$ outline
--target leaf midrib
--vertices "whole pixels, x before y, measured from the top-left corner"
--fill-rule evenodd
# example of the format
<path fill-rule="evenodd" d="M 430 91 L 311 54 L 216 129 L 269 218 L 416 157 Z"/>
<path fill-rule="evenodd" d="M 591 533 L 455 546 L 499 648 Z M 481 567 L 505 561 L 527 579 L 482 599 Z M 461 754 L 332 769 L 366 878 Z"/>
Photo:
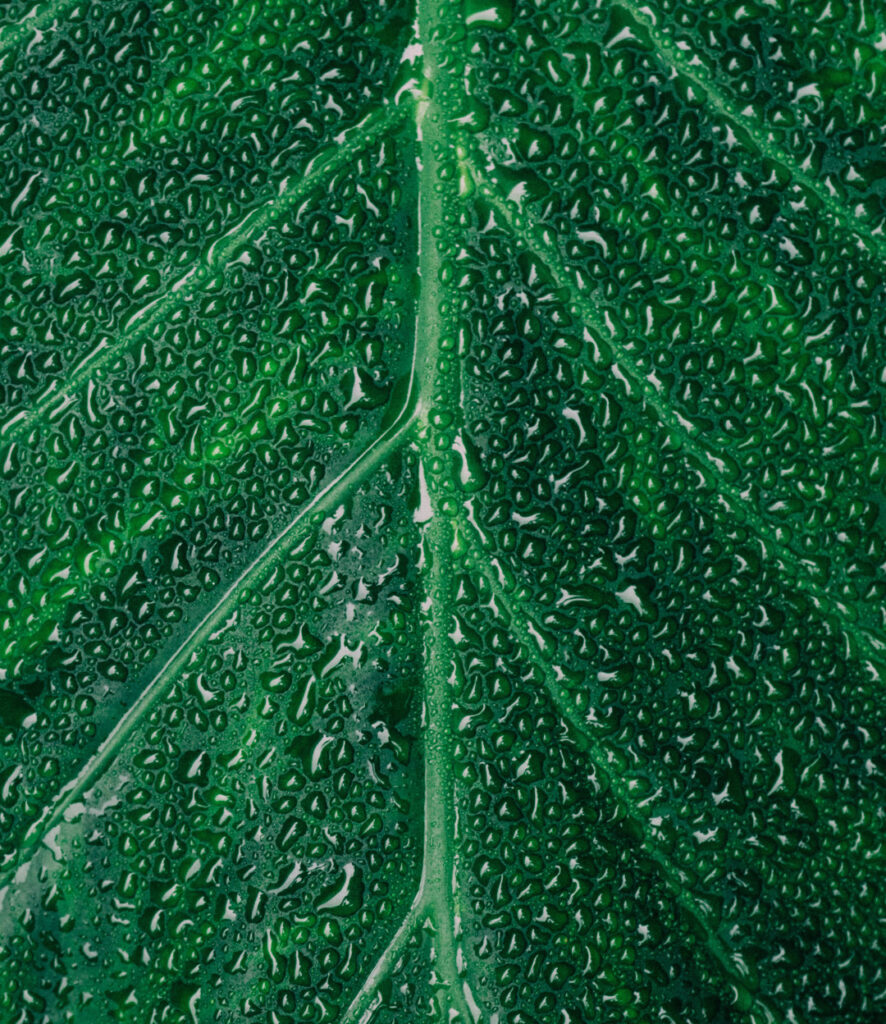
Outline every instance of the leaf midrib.
<path fill-rule="evenodd" d="M 73 782 L 60 792 L 49 816 L 33 824 L 27 833 L 32 846 L 38 835 L 59 821 L 75 796 L 84 793 L 118 753 L 141 719 L 155 703 L 164 686 L 187 662 L 194 650 L 223 619 L 235 602 L 240 591 L 268 569 L 292 547 L 313 514 L 328 510 L 383 462 L 386 457 L 402 444 L 425 410 L 421 404 L 433 375 L 440 330 L 423 333 L 420 313 L 413 348 L 413 357 L 407 396 L 393 424 L 353 460 L 338 477 L 305 506 L 265 547 L 221 596 L 216 604 L 187 636 L 160 669 L 152 682 Z M 441 896 L 430 898 L 425 869 L 419 891 L 396 932 L 356 996 L 344 1018 L 350 1024 L 351 1020 L 365 1019 L 365 1012 L 374 997 L 378 982 L 397 961 L 419 921 L 422 912 L 432 906 L 441 913 L 451 908 Z M 319 183 L 319 174 L 343 166 L 357 149 L 361 149 L 400 119 L 402 110 L 397 116 L 365 133 L 362 141 L 356 138 L 351 149 L 335 147 L 329 165 L 314 170 L 301 182 L 302 188 L 292 202 Z M 427 690 L 426 697 L 433 706 L 432 712 L 442 716 L 448 707 L 447 688 L 441 684 Z M 248 215 L 233 230 L 232 247 L 250 236 L 250 219 L 260 213 L 262 206 Z M 74 390 L 89 373 L 112 358 L 113 351 L 99 362 L 91 363 L 69 386 Z M 577 729 L 572 711 L 552 692 L 551 696 L 564 719 Z M 451 797 L 451 786 L 438 779 L 443 789 L 431 798 L 436 808 Z M 35 409 L 27 429 L 46 412 L 54 396 Z M 729 954 L 717 952 L 712 946 L 712 954 L 726 969 Z M 445 552 L 445 533 L 436 542 L 438 555 Z M 426 820 L 424 866 L 427 870 L 428 829 Z M 419 7 L 431 8 L 436 18 L 436 4 L 431 0 Z M 420 339 L 423 335 L 429 338 L 428 344 L 420 353 Z M 429 161 L 421 176 L 427 177 L 433 164 Z M 425 307 L 424 295 L 432 290 L 423 286 L 421 302 Z M 70 5 L 70 0 L 65 0 L 56 7 L 64 8 Z M 517 615 L 509 608 L 513 621 L 519 621 Z M 452 837 L 449 833 L 446 840 L 451 850 Z M 620 355 L 620 362 L 627 367 L 627 360 Z M 527 644 L 528 632 L 520 641 Z M 0 53 L 5 43 L 0 39 Z M 422 275 L 425 284 L 431 279 Z M 569 290 L 576 295 L 574 284 Z M 797 557 L 786 548 L 792 559 Z M 662 412 L 650 401 L 656 412 Z M 242 224 L 243 234 L 237 230 Z M 438 680 L 446 678 L 438 673 Z M 445 766 L 443 758 L 437 761 Z M 503 590 L 500 598 L 505 602 Z"/>

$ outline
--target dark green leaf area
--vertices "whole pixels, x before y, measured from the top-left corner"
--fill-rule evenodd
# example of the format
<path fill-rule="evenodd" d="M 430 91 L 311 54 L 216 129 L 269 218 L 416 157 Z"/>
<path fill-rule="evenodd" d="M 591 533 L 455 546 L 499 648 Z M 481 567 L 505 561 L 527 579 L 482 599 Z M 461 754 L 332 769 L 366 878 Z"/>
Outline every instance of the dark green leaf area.
<path fill-rule="evenodd" d="M 2 968 L 7 997 L 24 992 L 65 1020 L 94 999 L 121 1020 L 186 1020 L 210 1006 L 217 1020 L 233 1021 L 273 1012 L 290 1014 L 318 996 L 330 1015 L 340 1009 L 354 980 L 368 973 L 375 949 L 395 929 L 417 886 L 420 858 L 422 778 L 418 739 L 420 708 L 409 687 L 416 670 L 414 571 L 401 571 L 406 554 L 374 522 L 409 541 L 413 527 L 404 520 L 403 484 L 382 479 L 322 524 L 318 533 L 233 609 L 229 623 L 190 659 L 186 671 L 129 741 L 125 753 L 83 800 L 71 804 L 30 865 L 29 882 L 7 893 L 5 911 L 17 924 L 17 934 L 4 946 Z"/>
<path fill-rule="evenodd" d="M 405 1020 L 421 1019 L 434 1011 L 434 996 L 443 994 L 442 987 L 433 972 L 434 948 L 432 938 L 424 932 L 418 932 L 411 939 L 399 962 L 399 969 L 395 978 L 386 978 L 381 981 L 378 991 L 377 1006 L 372 1019 L 379 1024 L 397 1024 Z M 429 986 L 429 978 L 433 980 Z"/>
<path fill-rule="evenodd" d="M 471 65 L 487 99 L 490 127 L 476 137 L 484 177 L 520 203 L 522 216 L 512 214 L 510 227 L 547 262 L 557 286 L 568 290 L 601 352 L 601 373 L 610 364 L 658 409 L 676 442 L 690 446 L 726 503 L 762 521 L 766 533 L 802 563 L 802 570 L 850 607 L 846 617 L 882 630 L 883 583 L 877 568 L 886 553 L 875 525 L 882 522 L 882 479 L 886 464 L 881 435 L 883 331 L 880 218 L 854 196 L 842 202 L 832 193 L 838 179 L 858 185 L 865 158 L 882 129 L 859 127 L 858 158 L 839 174 L 830 156 L 820 178 L 805 152 L 793 148 L 771 106 L 738 79 L 725 82 L 671 52 L 672 36 L 686 39 L 666 13 L 651 36 L 644 16 L 616 8 L 589 16 L 528 10 L 505 41 L 497 33 L 476 44 L 483 56 Z M 832 145 L 840 147 L 836 122 L 848 120 L 842 92 L 824 104 Z M 808 49 L 843 46 L 817 27 Z M 794 46 L 781 55 L 799 72 L 805 56 Z M 530 63 L 516 58 L 528 40 L 542 57 Z M 805 32 L 809 22 L 791 18 L 795 36 Z M 737 30 L 749 48 L 755 29 Z M 720 19 L 711 8 L 709 32 Z M 848 21 L 861 16 L 843 9 Z"/>
<path fill-rule="evenodd" d="M 8 849 L 17 842 L 10 816 L 26 801 L 34 810 L 109 732 L 117 718 L 142 690 L 157 658 L 170 651 L 249 561 L 352 460 L 354 447 L 363 447 L 376 435 L 392 401 L 395 380 L 408 370 L 412 350 L 407 265 L 413 243 L 409 215 L 396 198 L 410 189 L 408 178 L 398 183 L 398 143 L 389 138 L 376 151 L 360 156 L 355 177 L 339 176 L 319 210 L 293 212 L 268 224 L 258 244 L 238 244 L 204 289 L 187 294 L 169 318 L 120 354 L 104 375 L 30 437 L 7 444 L 2 529 L 17 532 L 23 547 L 4 549 L 0 630 L 9 686 L 29 687 L 37 719 L 24 748 L 14 745 L 2 755 L 7 764 L 21 763 L 22 772 L 4 805 Z M 49 736 L 63 741 L 48 765 L 43 750 Z"/>
<path fill-rule="evenodd" d="M 466 657 L 465 686 L 478 702 L 477 718 L 496 734 L 505 715 L 524 702 L 523 731 L 535 735 L 540 723 L 527 698 L 512 693 L 515 672 L 546 692 L 585 748 L 588 768 L 615 782 L 616 796 L 674 891 L 686 895 L 685 912 L 730 942 L 729 976 L 752 991 L 816 993 L 825 1018 L 837 1003 L 850 962 L 860 987 L 873 981 L 867 954 L 878 928 L 853 896 L 860 879 L 883 876 L 878 799 L 883 770 L 881 704 L 871 665 L 846 654 L 855 635 L 845 620 L 822 609 L 812 581 L 765 557 L 751 524 L 729 512 L 690 454 L 650 417 L 631 384 L 600 373 L 593 359 L 575 358 L 582 330 L 530 259 L 510 252 L 507 239 L 486 234 L 464 266 L 479 281 L 474 304 L 496 312 L 474 323 L 465 362 L 465 440 L 453 439 L 454 476 L 460 469 L 462 448 L 484 452 L 476 470 L 488 483 L 466 499 L 463 526 L 474 569 L 461 586 L 468 599 L 457 609 L 458 635 L 478 649 Z M 549 804 L 500 776 L 497 815 L 515 822 Z M 538 774 L 540 761 L 526 753 L 519 772 Z M 483 748 L 490 757 L 496 743 L 515 743 L 519 729 Z M 824 968 L 812 949 L 831 949 Z M 478 765 L 486 759 L 476 750 L 466 760 Z"/>
<path fill-rule="evenodd" d="M 0 1021 L 18 1024 L 838 1024 L 882 1024 L 886 622 L 883 126 L 886 20 L 876 4 L 617 0 L 270 0 L 11 3 L 0 14 L 0 858 Z"/>
<path fill-rule="evenodd" d="M 12 302 L 4 310 L 4 335 L 13 342 L 1 356 L 9 378 L 2 382 L 5 409 L 10 413 L 33 402 L 51 382 L 64 379 L 103 335 L 128 334 L 161 306 L 167 310 L 170 290 L 198 266 L 208 274 L 216 269 L 218 247 L 243 220 L 283 190 L 291 176 L 301 177 L 312 159 L 328 153 L 336 137 L 373 109 L 392 82 L 406 26 L 400 14 L 386 7 L 374 18 L 355 3 L 331 3 L 310 10 L 288 3 L 240 3 L 227 10 L 210 3 L 177 3 L 156 7 L 141 2 L 111 5 L 97 16 L 93 5 L 78 3 L 66 17 L 64 29 L 4 56 L 7 103 L 3 196 L 8 196 L 6 241 L 16 243 L 2 267 Z"/>
<path fill-rule="evenodd" d="M 466 675 L 459 701 L 461 717 L 456 748 L 460 819 L 468 831 L 459 866 L 460 909 L 465 919 L 465 946 L 471 953 L 469 980 L 487 1001 L 495 997 L 509 1013 L 524 1012 L 527 1020 L 542 1021 L 560 1010 L 581 1020 L 591 1013 L 601 1021 L 645 1020 L 655 1007 L 660 1019 L 679 1018 L 691 1007 L 703 1007 L 706 1020 L 725 1022 L 740 1019 L 730 1004 L 749 1001 L 738 985 L 724 989 L 705 954 L 704 939 L 678 911 L 673 896 L 644 848 L 640 833 L 576 739 L 565 734 L 560 716 L 547 697 L 541 673 L 514 649 L 494 655 L 479 639 L 500 628 L 494 617 L 465 602 L 457 618 L 466 638 L 459 648 Z"/>

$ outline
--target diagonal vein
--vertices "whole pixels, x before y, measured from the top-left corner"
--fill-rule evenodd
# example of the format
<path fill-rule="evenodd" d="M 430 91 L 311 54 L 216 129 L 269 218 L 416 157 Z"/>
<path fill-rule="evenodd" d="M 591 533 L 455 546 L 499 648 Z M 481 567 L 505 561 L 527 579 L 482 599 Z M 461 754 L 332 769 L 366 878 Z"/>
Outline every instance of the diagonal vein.
<path fill-rule="evenodd" d="M 693 84 L 706 98 L 710 109 L 741 130 L 750 138 L 760 154 L 786 170 L 796 182 L 815 195 L 828 215 L 838 227 L 856 236 L 868 250 L 881 259 L 886 256 L 886 238 L 872 230 L 871 226 L 849 209 L 815 177 L 807 172 L 796 158 L 779 147 L 773 134 L 755 117 L 738 108 L 732 99 L 717 86 L 714 73 L 702 64 L 686 57 L 672 40 L 660 29 L 651 9 L 632 0 L 612 0 L 612 4 L 628 14 L 645 29 L 660 59 L 677 74 Z"/>
<path fill-rule="evenodd" d="M 70 371 L 64 382 L 54 381 L 44 390 L 30 409 L 21 409 L 6 417 L 0 428 L 0 440 L 8 442 L 24 436 L 46 416 L 51 416 L 67 408 L 75 392 L 99 369 L 149 335 L 154 328 L 167 320 L 172 312 L 192 299 L 192 289 L 205 287 L 212 273 L 221 268 L 239 246 L 259 234 L 306 196 L 352 162 L 356 154 L 377 142 L 406 116 L 409 104 L 397 105 L 387 101 L 380 109 L 372 112 L 355 125 L 341 133 L 336 144 L 313 156 L 301 173 L 284 177 L 277 186 L 276 194 L 255 207 L 210 245 L 204 257 L 169 287 L 164 293 L 130 314 L 114 340 L 100 340 Z"/>
<path fill-rule="evenodd" d="M 688 877 L 660 846 L 650 821 L 639 806 L 623 776 L 610 767 L 610 759 L 605 749 L 594 736 L 583 717 L 570 701 L 567 692 L 557 678 L 552 665 L 544 655 L 535 630 L 500 581 L 500 574 L 494 561 L 482 545 L 477 529 L 463 514 L 460 519 L 465 538 L 473 556 L 475 565 L 481 570 L 498 604 L 504 609 L 511 621 L 511 627 L 527 658 L 540 666 L 544 677 L 546 690 L 556 710 L 607 783 L 624 811 L 640 827 L 642 848 L 656 865 L 662 877 L 680 906 L 698 925 L 704 934 L 707 951 L 730 985 L 750 995 L 747 985 L 727 947 L 719 937 L 716 926 L 711 920 L 703 901 L 695 897 L 688 888 Z M 783 1019 L 765 998 L 754 993 L 753 998 L 757 1006 L 768 1014 L 768 1021 L 780 1023 Z"/>
<path fill-rule="evenodd" d="M 329 510 L 346 497 L 396 450 L 417 418 L 418 406 L 416 391 L 416 350 L 414 345 L 409 383 L 403 404 L 391 425 L 351 461 L 335 478 L 300 509 L 285 527 L 276 534 L 228 586 L 160 666 L 139 696 L 72 780 L 63 787 L 29 828 L 18 849 L 16 859 L 0 875 L 0 882 L 25 859 L 22 855 L 28 852 L 44 834 L 61 821 L 67 808 L 92 788 L 122 750 L 138 725 L 162 697 L 199 647 L 224 621 L 244 588 L 254 585 L 310 531 L 315 516 Z"/>
<path fill-rule="evenodd" d="M 378 1005 L 378 988 L 400 961 L 409 939 L 425 913 L 433 920 L 439 952 L 440 971 L 447 984 L 447 995 L 467 1021 L 471 1020 L 460 987 L 456 963 L 455 935 L 451 919 L 454 887 L 453 879 L 454 799 L 452 774 L 450 677 L 453 670 L 454 648 L 448 632 L 447 611 L 451 606 L 450 538 L 446 536 L 446 525 L 438 514 L 434 514 L 423 529 L 421 541 L 424 559 L 429 564 L 426 591 L 428 602 L 422 613 L 424 679 L 423 728 L 424 742 L 424 790 L 422 868 L 418 890 L 404 919 L 352 1000 L 342 1019 L 342 1024 L 367 1024 Z"/>
<path fill-rule="evenodd" d="M 409 909 L 397 930 L 374 964 L 341 1018 L 339 1024 L 366 1024 L 370 1020 L 379 1004 L 379 988 L 398 964 L 418 924 L 425 902 L 424 889 L 420 887 Z"/>
<path fill-rule="evenodd" d="M 777 558 L 780 567 L 789 569 L 795 578 L 797 585 L 809 595 L 816 608 L 829 616 L 840 631 L 854 646 L 856 652 L 866 659 L 869 670 L 879 676 L 884 646 L 870 631 L 853 621 L 853 611 L 817 584 L 809 575 L 815 567 L 779 539 L 776 530 L 748 505 L 747 499 L 719 470 L 720 460 L 716 452 L 696 433 L 698 428 L 681 417 L 664 402 L 625 346 L 604 322 L 585 293 L 585 285 L 580 275 L 565 266 L 554 245 L 540 237 L 545 233 L 541 225 L 524 209 L 516 217 L 510 205 L 474 164 L 467 168 L 487 200 L 522 244 L 545 264 L 557 285 L 568 292 L 581 321 L 603 348 L 609 348 L 621 369 L 680 447 L 685 451 L 716 495 L 716 511 L 727 513 L 736 523 L 753 531 L 760 539 L 764 555 Z"/>

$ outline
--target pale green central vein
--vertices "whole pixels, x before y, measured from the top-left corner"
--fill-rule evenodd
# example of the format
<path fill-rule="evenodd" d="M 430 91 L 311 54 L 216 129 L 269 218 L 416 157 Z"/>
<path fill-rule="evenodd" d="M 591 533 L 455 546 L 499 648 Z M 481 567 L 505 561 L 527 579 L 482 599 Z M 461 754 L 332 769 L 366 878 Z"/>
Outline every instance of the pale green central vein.
<path fill-rule="evenodd" d="M 343 1024 L 366 1024 L 378 1004 L 378 987 L 399 962 L 407 941 L 425 913 L 434 926 L 435 966 L 445 987 L 439 994 L 445 1019 L 454 1011 L 467 1024 L 474 1021 L 458 970 L 456 870 L 457 819 L 453 767 L 453 687 L 456 653 L 451 635 L 454 601 L 453 532 L 434 491 L 423 523 L 421 540 L 425 599 L 421 622 L 424 639 L 423 708 L 424 765 L 424 830 L 421 879 L 418 892 L 405 918 L 358 991 L 343 1018 Z M 436 435 L 427 422 L 435 403 L 451 404 L 455 369 L 451 363 L 445 371 L 440 365 L 441 343 L 448 318 L 440 249 L 446 199 L 439 163 L 451 145 L 446 116 L 439 104 L 443 83 L 435 83 L 437 35 L 442 19 L 437 0 L 424 0 L 419 5 L 419 40 L 423 47 L 425 83 L 416 103 L 418 150 L 418 242 L 420 294 L 415 327 L 416 346 L 417 414 L 423 427 L 419 444 L 423 468 L 434 459 Z"/>
<path fill-rule="evenodd" d="M 426 790 L 424 864 L 423 882 L 429 911 L 434 922 L 439 971 L 446 986 L 444 999 L 469 1023 L 472 1019 L 467 1007 L 457 966 L 455 847 L 457 836 L 453 765 L 453 691 L 456 653 L 450 633 L 455 629 L 451 611 L 454 605 L 451 524 L 437 509 L 424 531 L 425 557 L 429 564 L 426 574 L 429 605 L 424 622 L 426 647 L 424 720 Z"/>
<path fill-rule="evenodd" d="M 703 902 L 689 891 L 685 874 L 660 847 L 648 817 L 638 806 L 628 783 L 622 775 L 610 767 L 610 759 L 605 749 L 591 733 L 585 720 L 569 699 L 538 639 L 539 630 L 530 628 L 530 621 L 519 609 L 499 581 L 499 573 L 483 547 L 476 529 L 465 515 L 460 516 L 461 527 L 476 567 L 481 570 L 499 605 L 506 613 L 511 622 L 511 627 L 528 660 L 540 665 L 548 694 L 561 718 L 570 726 L 580 745 L 585 748 L 595 768 L 605 779 L 623 810 L 641 829 L 643 849 L 657 866 L 664 880 L 680 906 L 699 925 L 705 937 L 705 945 L 712 960 L 716 963 L 754 1024 L 760 1019 L 748 1011 L 751 1004 L 766 1013 L 770 1022 L 783 1020 L 764 998 L 752 995 L 733 956 L 720 938 Z"/>
<path fill-rule="evenodd" d="M 395 968 L 405 952 L 407 945 L 419 922 L 424 905 L 424 892 L 420 889 L 403 920 L 390 941 L 376 961 L 341 1018 L 339 1024 L 366 1024 L 372 1017 L 380 1001 L 379 987 Z"/>
<path fill-rule="evenodd" d="M 446 988 L 439 993 L 444 1019 L 453 1011 L 467 1024 L 473 1021 L 458 967 L 457 816 L 454 776 L 453 708 L 456 655 L 453 640 L 454 562 L 452 525 L 442 506 L 440 482 L 431 479 L 429 519 L 422 526 L 422 551 L 426 564 L 422 623 L 425 647 L 424 672 L 425 828 L 422 881 L 429 913 L 435 927 L 436 967 Z M 460 17 L 460 4 L 449 5 L 443 0 L 420 0 L 418 7 L 419 36 L 423 49 L 425 84 L 418 125 L 419 150 L 420 298 L 417 332 L 422 347 L 420 379 L 422 425 L 419 448 L 424 470 L 430 474 L 441 437 L 431 425 L 435 405 L 452 409 L 457 392 L 455 360 L 441 360 L 442 346 L 452 316 L 443 282 L 442 244 L 446 231 L 446 210 L 454 199 L 452 179 L 443 173 L 442 163 L 451 157 L 453 144 L 446 101 L 451 84 L 452 68 L 443 67 L 447 50 L 443 41 L 449 9 Z"/>
<path fill-rule="evenodd" d="M 463 1016 L 466 1024 L 471 1020 L 457 977 L 453 891 L 455 802 L 452 772 L 451 677 L 454 666 L 454 653 L 447 616 L 451 607 L 451 552 L 447 543 L 448 526 L 436 509 L 423 527 L 422 553 L 428 564 L 424 578 L 427 602 L 421 615 L 424 638 L 423 681 L 424 789 L 422 868 L 418 892 L 404 920 L 356 994 L 344 1016 L 341 1024 L 366 1024 L 379 1002 L 378 987 L 396 966 L 413 931 L 426 914 L 433 920 L 440 972 L 447 986 L 443 998 Z M 415 327 L 417 414 L 424 423 L 438 385 L 437 367 L 442 326 L 441 304 L 444 300 L 438 233 L 444 221 L 444 200 L 440 185 L 438 158 L 446 125 L 430 96 L 433 90 L 434 52 L 432 40 L 437 14 L 434 3 L 422 5 L 419 22 L 419 39 L 424 45 L 425 83 L 415 104 L 418 151 L 418 272 L 420 291 Z M 421 452 L 426 458 L 430 453 L 426 433 Z"/>
<path fill-rule="evenodd" d="M 517 214 L 476 165 L 467 167 L 484 196 L 502 217 L 506 225 L 526 248 L 544 262 L 558 286 L 567 290 L 584 324 L 595 336 L 600 345 L 611 349 L 619 366 L 630 380 L 630 387 L 640 392 L 644 401 L 679 444 L 693 459 L 699 471 L 716 494 L 716 510 L 753 531 L 761 539 L 763 552 L 769 558 L 775 555 L 781 567 L 791 571 L 798 586 L 809 594 L 816 608 L 830 616 L 841 633 L 851 641 L 855 652 L 864 657 L 871 672 L 881 676 L 883 654 L 880 643 L 866 629 L 852 621 L 853 612 L 823 589 L 809 576 L 812 566 L 777 538 L 777 534 L 758 513 L 748 507 L 748 499 L 721 474 L 719 467 L 720 457 L 689 431 L 692 427 L 664 402 L 621 341 L 607 328 L 582 290 L 574 272 L 567 269 L 553 245 L 540 240 L 543 227 L 524 209 Z"/>
<path fill-rule="evenodd" d="M 6 417 L 0 428 L 0 441 L 8 442 L 23 437 L 45 417 L 53 417 L 68 408 L 75 394 L 89 378 L 124 351 L 149 337 L 154 328 L 168 321 L 173 311 L 191 302 L 194 292 L 208 285 L 212 274 L 222 269 L 239 246 L 260 234 L 313 190 L 329 183 L 330 177 L 347 167 L 358 153 L 379 141 L 406 116 L 409 104 L 386 104 L 340 135 L 337 143 L 318 154 L 310 160 L 304 172 L 284 177 L 277 187 L 277 194 L 253 209 L 210 246 L 204 258 L 172 284 L 162 295 L 130 314 L 115 340 L 101 339 L 71 370 L 63 381 L 54 381 L 41 393 L 32 409 L 21 409 Z"/>
<path fill-rule="evenodd" d="M 645 28 L 661 60 L 679 75 L 694 84 L 703 94 L 712 110 L 737 127 L 747 133 L 760 153 L 789 172 L 793 179 L 817 197 L 830 218 L 842 229 L 856 236 L 866 248 L 880 258 L 886 257 L 886 241 L 852 210 L 845 207 L 820 181 L 803 169 L 794 156 L 787 153 L 778 146 L 773 136 L 755 116 L 737 108 L 734 102 L 717 87 L 714 73 L 697 59 L 687 58 L 674 42 L 660 30 L 654 17 L 632 0 L 613 0 L 613 5 L 626 12 Z"/>

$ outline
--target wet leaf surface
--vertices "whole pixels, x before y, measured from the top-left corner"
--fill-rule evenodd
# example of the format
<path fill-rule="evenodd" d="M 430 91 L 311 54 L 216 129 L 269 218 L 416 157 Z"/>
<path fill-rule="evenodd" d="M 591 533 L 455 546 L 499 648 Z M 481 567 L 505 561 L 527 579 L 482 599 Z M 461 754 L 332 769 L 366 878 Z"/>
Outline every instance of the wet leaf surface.
<path fill-rule="evenodd" d="M 0 1018 L 22 1024 L 99 1021 L 576 1024 L 580 1022 L 877 1023 L 884 1015 L 884 570 L 883 302 L 886 19 L 875 4 L 419 0 L 419 2 L 59 2 L 6 4 L 0 16 L 0 870 Z"/>

